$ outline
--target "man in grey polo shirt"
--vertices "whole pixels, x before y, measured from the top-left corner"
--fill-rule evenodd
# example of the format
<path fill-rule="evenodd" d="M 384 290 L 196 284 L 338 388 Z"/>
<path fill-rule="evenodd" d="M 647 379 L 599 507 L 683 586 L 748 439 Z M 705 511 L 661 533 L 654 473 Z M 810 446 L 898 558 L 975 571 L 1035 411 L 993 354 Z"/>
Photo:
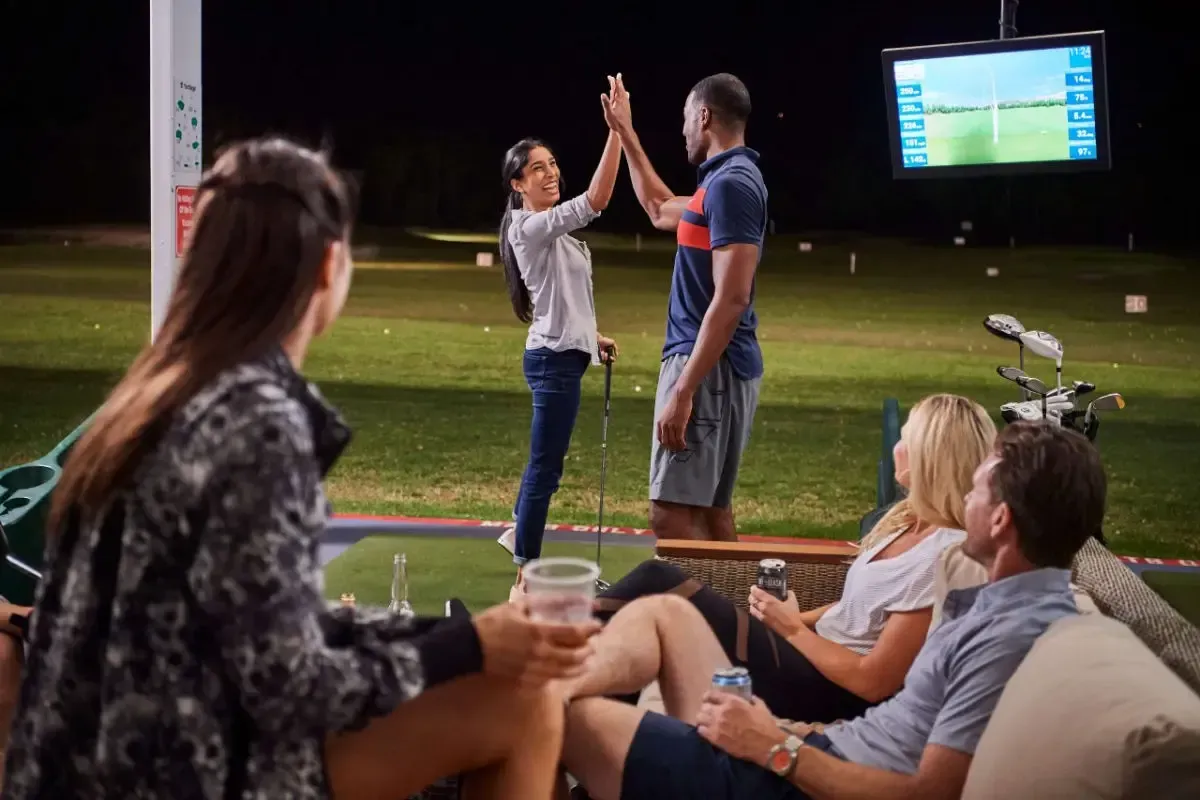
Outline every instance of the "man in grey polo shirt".
<path fill-rule="evenodd" d="M 1101 527 L 1107 483 L 1097 452 L 1082 435 L 1043 422 L 1010 424 L 999 434 L 994 453 L 978 468 L 967 502 L 967 536 L 962 549 L 989 569 L 988 584 L 948 594 L 940 626 L 933 631 L 906 677 L 902 691 L 857 719 L 816 730 L 810 725 L 777 720 L 761 701 L 748 702 L 733 695 L 708 692 L 701 697 L 672 697 L 666 717 L 600 698 L 575 701 L 569 708 L 564 761 L 594 798 L 705 798 L 732 800 L 919 797 L 927 800 L 960 796 L 974 751 L 1008 681 L 1038 637 L 1056 620 L 1078 612 L 1068 582 L 1075 552 Z"/>

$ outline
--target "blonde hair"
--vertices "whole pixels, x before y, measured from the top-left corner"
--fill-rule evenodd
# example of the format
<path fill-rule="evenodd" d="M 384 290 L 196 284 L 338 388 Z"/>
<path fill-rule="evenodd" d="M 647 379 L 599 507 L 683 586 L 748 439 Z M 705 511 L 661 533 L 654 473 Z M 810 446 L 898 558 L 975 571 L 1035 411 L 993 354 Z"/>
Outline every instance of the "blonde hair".
<path fill-rule="evenodd" d="M 935 394 L 922 399 L 911 411 L 900 433 L 908 448 L 909 472 L 909 494 L 885 514 L 862 541 L 861 547 L 867 549 L 884 536 L 909 527 L 918 522 L 949 528 L 965 529 L 965 497 L 972 485 L 974 472 L 992 451 L 997 433 L 994 423 L 982 406 L 967 398 L 950 394 Z"/>

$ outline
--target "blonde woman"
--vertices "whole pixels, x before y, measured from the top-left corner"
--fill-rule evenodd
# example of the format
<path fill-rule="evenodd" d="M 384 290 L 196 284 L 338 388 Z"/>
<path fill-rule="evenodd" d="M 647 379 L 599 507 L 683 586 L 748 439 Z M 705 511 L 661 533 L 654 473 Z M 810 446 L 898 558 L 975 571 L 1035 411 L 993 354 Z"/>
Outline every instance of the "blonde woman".
<path fill-rule="evenodd" d="M 944 548 L 963 540 L 965 497 L 971 487 L 973 472 L 989 453 L 997 430 L 983 408 L 966 398 L 940 393 L 923 399 L 911 411 L 895 449 L 896 479 L 908 489 L 908 497 L 895 506 L 864 539 L 847 576 L 840 601 L 802 613 L 792 593 L 782 602 L 754 587 L 750 596 L 750 619 L 715 591 L 690 580 L 683 571 L 663 561 L 647 561 L 609 589 L 599 600 L 600 618 L 611 617 L 585 672 L 567 691 L 573 697 L 637 693 L 657 678 L 668 714 L 687 721 L 697 710 L 677 707 L 681 698 L 701 696 L 696 686 L 711 680 L 711 664 L 728 663 L 750 669 L 754 691 L 777 717 L 822 722 L 853 718 L 897 692 L 927 635 L 934 601 L 935 567 Z"/>

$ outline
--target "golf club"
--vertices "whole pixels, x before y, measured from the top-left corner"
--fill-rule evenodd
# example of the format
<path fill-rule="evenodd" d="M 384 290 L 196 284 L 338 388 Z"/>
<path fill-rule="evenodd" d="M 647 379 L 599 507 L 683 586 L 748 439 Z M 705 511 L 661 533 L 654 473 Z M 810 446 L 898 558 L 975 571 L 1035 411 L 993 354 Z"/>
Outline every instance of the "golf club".
<path fill-rule="evenodd" d="M 1025 375 L 1017 379 L 1017 383 L 1023 388 L 1032 393 L 1042 398 L 1042 417 L 1045 418 L 1047 407 L 1047 388 L 1041 380 L 1030 376 Z"/>
<path fill-rule="evenodd" d="M 1024 350 L 1025 346 L 1021 339 L 1021 335 L 1026 331 L 1025 326 L 1013 316 L 1006 314 L 992 314 L 985 318 L 983 323 L 986 330 L 996 336 L 1017 343 L 1019 347 L 1019 367 L 1023 372 L 1024 362 Z M 1028 393 L 1022 393 L 1023 399 L 1028 399 Z"/>
<path fill-rule="evenodd" d="M 1062 387 L 1062 371 L 1063 347 L 1060 341 L 1050 333 L 1043 331 L 1026 331 L 1020 335 L 1020 340 L 1025 347 L 1035 354 L 1044 358 L 1054 360 L 1056 365 L 1056 383 L 1057 387 Z"/>
<path fill-rule="evenodd" d="M 26 564 L 11 553 L 8 539 L 6 534 L 2 525 L 0 525 L 0 553 L 7 564 L 18 572 L 39 582 L 42 576 L 41 572 Z"/>
<path fill-rule="evenodd" d="M 600 565 L 603 529 L 605 485 L 607 469 L 607 436 L 611 406 L 611 390 L 613 362 L 615 354 L 614 348 L 610 347 L 605 350 L 605 369 L 604 406 L 602 426 L 601 457 L 601 470 L 599 494 L 599 514 L 597 530 L 597 545 L 596 564 Z M 596 581 L 597 591 L 606 591 L 611 585 L 598 577 Z"/>
<path fill-rule="evenodd" d="M 1096 398 L 1088 406 L 1084 418 L 1084 427 L 1085 431 L 1094 424 L 1098 424 L 1098 420 L 1097 411 L 1119 410 L 1125 408 L 1125 402 L 1122 396 L 1118 393 L 1110 393 Z"/>
<path fill-rule="evenodd" d="M 1026 375 L 1023 370 L 1015 367 L 1007 366 L 1001 366 L 996 369 L 998 376 L 1013 382 L 1018 382 L 1019 378 L 1027 376 Z"/>
<path fill-rule="evenodd" d="M 1081 397 L 1094 391 L 1096 388 L 1095 384 L 1087 381 L 1076 380 L 1072 382 L 1077 397 Z"/>

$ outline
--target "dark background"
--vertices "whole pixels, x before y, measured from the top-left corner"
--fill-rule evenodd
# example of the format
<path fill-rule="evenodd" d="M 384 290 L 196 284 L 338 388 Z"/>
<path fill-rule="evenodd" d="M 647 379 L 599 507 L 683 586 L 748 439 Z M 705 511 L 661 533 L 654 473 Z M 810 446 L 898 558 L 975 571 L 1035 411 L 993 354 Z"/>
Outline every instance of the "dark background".
<path fill-rule="evenodd" d="M 715 71 L 733 71 L 749 85 L 754 106 L 748 142 L 760 152 L 779 232 L 845 229 L 884 234 L 946 237 L 962 219 L 973 219 L 981 237 L 1006 241 L 1010 228 L 1020 242 L 1122 243 L 1131 229 L 1142 246 L 1174 248 L 1195 242 L 1192 188 L 1197 149 L 1186 119 L 1195 112 L 1189 84 L 1196 62 L 1186 3 L 1023 0 L 1016 20 L 1021 36 L 1106 29 L 1114 169 L 1093 175 L 895 182 L 891 176 L 879 53 L 885 47 L 997 38 L 999 0 L 929 0 L 924 2 L 604 3 L 408 3 L 398 0 L 205 0 L 203 91 L 206 164 L 223 141 L 268 132 L 286 133 L 310 142 L 332 141 L 339 165 L 362 172 L 364 223 L 479 228 L 495 225 L 501 208 L 500 160 L 506 146 L 526 134 L 545 138 L 555 147 L 570 185 L 580 190 L 591 174 L 605 135 L 598 99 L 608 73 L 624 72 L 642 140 L 664 179 L 681 194 L 695 187 L 680 135 L 682 101 L 696 80 Z M 0 227 L 50 223 L 144 223 L 148 218 L 148 0 L 4 0 L 0 32 L 0 155 L 6 186 L 0 197 Z M 624 178 L 602 228 L 639 231 L 647 227 Z"/>

